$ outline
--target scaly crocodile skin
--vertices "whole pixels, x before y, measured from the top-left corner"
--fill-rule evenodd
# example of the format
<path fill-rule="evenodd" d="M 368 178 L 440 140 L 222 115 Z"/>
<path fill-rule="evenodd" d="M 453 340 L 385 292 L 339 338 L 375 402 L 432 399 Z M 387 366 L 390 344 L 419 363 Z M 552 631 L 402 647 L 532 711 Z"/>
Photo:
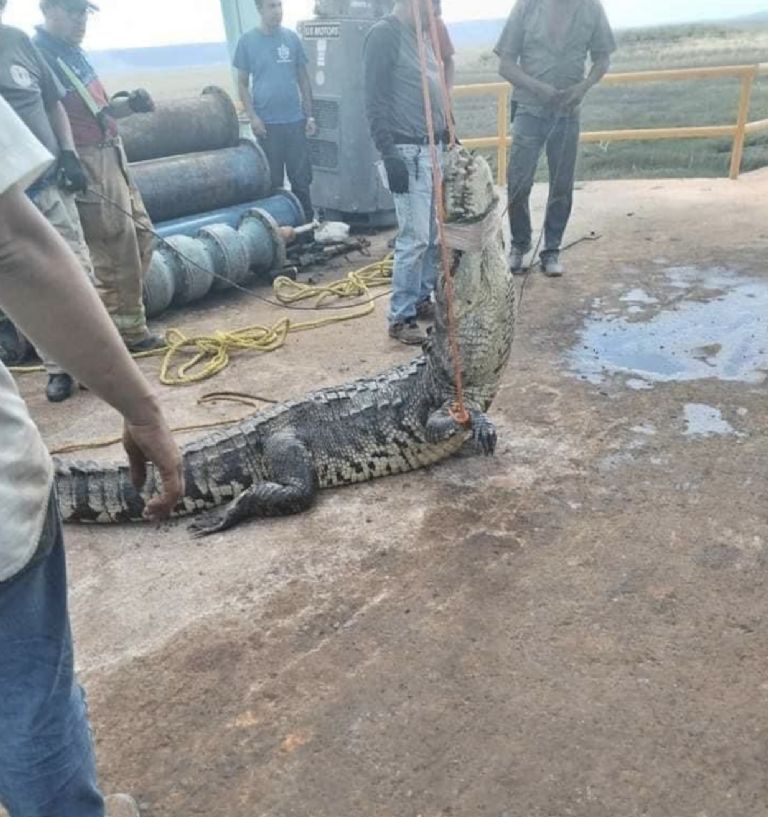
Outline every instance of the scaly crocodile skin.
<path fill-rule="evenodd" d="M 297 513 L 310 507 L 319 488 L 329 488 L 409 471 L 438 461 L 456 452 L 471 434 L 484 453 L 493 453 L 497 432 L 485 414 L 493 400 L 510 353 L 514 320 L 514 287 L 504 254 L 500 225 L 477 252 L 451 252 L 456 316 L 466 402 L 471 418 L 471 429 L 459 426 L 447 412 L 455 397 L 446 322 L 445 281 L 441 273 L 437 285 L 435 326 L 420 357 L 375 376 L 307 394 L 304 398 L 259 412 L 227 430 L 215 431 L 183 448 L 187 493 L 176 508 L 176 515 L 200 514 L 191 527 L 195 533 L 204 534 L 225 529 L 246 518 Z M 67 522 L 122 522 L 141 519 L 146 497 L 157 490 L 157 480 L 152 468 L 142 494 L 133 489 L 127 467 L 58 461 L 56 478 L 61 513 Z M 444 197 L 447 223 L 469 224 L 481 221 L 497 204 L 491 173 L 486 161 L 457 147 L 446 156 Z"/>

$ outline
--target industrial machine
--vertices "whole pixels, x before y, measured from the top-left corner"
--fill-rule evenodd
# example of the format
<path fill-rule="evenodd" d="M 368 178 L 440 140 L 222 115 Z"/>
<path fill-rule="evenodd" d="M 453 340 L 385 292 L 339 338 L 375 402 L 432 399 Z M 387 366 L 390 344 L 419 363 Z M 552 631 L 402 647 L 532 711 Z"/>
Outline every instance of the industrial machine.
<path fill-rule="evenodd" d="M 392 196 L 382 184 L 376 165 L 379 157 L 370 137 L 364 110 L 363 63 L 363 46 L 367 33 L 376 20 L 391 10 L 393 0 L 316 0 L 315 17 L 300 23 L 298 27 L 309 61 L 308 67 L 315 100 L 315 117 L 320 131 L 310 142 L 310 153 L 313 169 L 312 200 L 326 219 L 343 221 L 360 227 L 388 227 L 396 223 Z M 252 0 L 221 0 L 230 50 L 233 51 L 240 36 L 250 28 L 258 24 Z"/>
<path fill-rule="evenodd" d="M 317 0 L 314 19 L 300 23 L 298 29 L 309 60 L 309 72 L 313 89 L 318 135 L 309 142 L 314 179 L 312 190 L 313 202 L 328 219 L 339 220 L 361 227 L 388 227 L 395 224 L 394 204 L 390 193 L 383 185 L 376 166 L 379 156 L 372 142 L 364 109 L 363 49 L 366 35 L 373 24 L 392 7 L 390 0 Z"/>

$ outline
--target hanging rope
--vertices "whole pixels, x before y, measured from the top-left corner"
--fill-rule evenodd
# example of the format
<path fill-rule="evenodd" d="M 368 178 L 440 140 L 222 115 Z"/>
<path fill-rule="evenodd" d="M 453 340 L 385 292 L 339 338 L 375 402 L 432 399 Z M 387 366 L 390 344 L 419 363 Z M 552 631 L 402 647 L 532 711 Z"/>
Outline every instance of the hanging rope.
<path fill-rule="evenodd" d="M 443 180 L 441 163 L 438 155 L 428 75 L 428 63 L 427 46 L 424 36 L 421 13 L 421 5 L 426 6 L 429 16 L 433 51 L 436 56 L 439 52 L 436 22 L 432 0 L 414 0 L 413 11 L 419 52 L 421 80 L 432 169 L 433 189 L 436 211 L 437 232 L 443 276 L 445 284 L 447 327 L 449 346 L 453 367 L 456 400 L 451 409 L 451 414 L 456 421 L 462 425 L 469 425 L 470 418 L 465 405 L 463 384 L 462 365 L 455 316 L 453 278 L 448 248 L 444 238 L 445 213 L 443 195 Z M 448 96 L 443 68 L 439 71 L 446 98 Z M 446 117 L 451 118 L 451 107 L 449 99 L 445 113 Z"/>

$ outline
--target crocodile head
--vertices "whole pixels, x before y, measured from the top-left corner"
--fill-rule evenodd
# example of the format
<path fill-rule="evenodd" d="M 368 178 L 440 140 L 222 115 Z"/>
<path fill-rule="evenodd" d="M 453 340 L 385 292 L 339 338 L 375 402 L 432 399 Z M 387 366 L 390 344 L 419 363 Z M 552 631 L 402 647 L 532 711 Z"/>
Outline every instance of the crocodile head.
<path fill-rule="evenodd" d="M 465 384 L 471 398 L 474 391 L 478 405 L 487 405 L 494 393 L 511 348 L 514 310 L 514 289 L 501 238 L 501 215 L 491 170 L 483 157 L 470 154 L 461 146 L 447 151 L 444 166 L 444 198 L 446 246 L 463 248 L 448 250 L 450 274 L 453 285 L 453 310 Z M 440 261 L 437 281 L 435 326 L 428 349 L 433 361 L 447 382 L 453 382 L 453 367 L 448 332 L 446 282 Z"/>

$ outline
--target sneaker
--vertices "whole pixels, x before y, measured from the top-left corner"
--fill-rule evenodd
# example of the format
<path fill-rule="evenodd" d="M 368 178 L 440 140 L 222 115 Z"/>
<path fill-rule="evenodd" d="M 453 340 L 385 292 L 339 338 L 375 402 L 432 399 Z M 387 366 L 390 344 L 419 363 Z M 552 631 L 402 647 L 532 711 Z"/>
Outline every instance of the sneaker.
<path fill-rule="evenodd" d="M 146 352 L 166 348 L 167 344 L 164 338 L 159 335 L 151 334 L 139 341 L 125 341 L 127 347 L 130 352 L 135 353 Z"/>
<path fill-rule="evenodd" d="M 75 383 L 72 377 L 65 373 L 50 375 L 46 389 L 46 395 L 48 400 L 53 403 L 63 402 L 73 395 L 75 388 Z"/>
<path fill-rule="evenodd" d="M 416 305 L 417 318 L 423 320 L 434 320 L 435 316 L 435 304 L 429 299 L 423 301 Z"/>
<path fill-rule="evenodd" d="M 557 255 L 549 255 L 541 258 L 541 268 L 544 275 L 550 277 L 561 277 L 564 272 L 564 268 Z"/>
<path fill-rule="evenodd" d="M 127 794 L 117 794 L 105 797 L 105 817 L 141 817 L 139 808 L 135 800 Z"/>
<path fill-rule="evenodd" d="M 389 330 L 389 337 L 407 345 L 420 345 L 426 340 L 426 336 L 423 334 L 414 320 L 410 320 L 406 322 L 400 322 L 390 325 Z"/>
<path fill-rule="evenodd" d="M 524 274 L 523 264 L 524 258 L 526 253 L 515 247 L 513 247 L 510 254 L 510 269 L 513 274 Z"/>

